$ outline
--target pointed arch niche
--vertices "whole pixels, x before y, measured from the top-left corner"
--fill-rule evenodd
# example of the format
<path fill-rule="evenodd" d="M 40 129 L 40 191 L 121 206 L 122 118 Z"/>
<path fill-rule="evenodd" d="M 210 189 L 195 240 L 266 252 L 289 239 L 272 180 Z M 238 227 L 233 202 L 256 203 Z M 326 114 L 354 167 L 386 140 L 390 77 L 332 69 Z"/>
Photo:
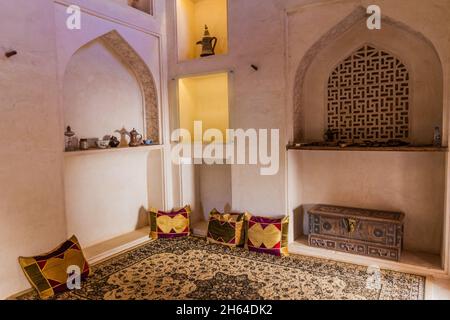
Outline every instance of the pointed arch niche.
<path fill-rule="evenodd" d="M 443 128 L 443 72 L 439 57 L 433 46 L 424 36 L 404 25 L 385 16 L 381 31 L 373 31 L 368 29 L 365 22 L 366 17 L 364 10 L 358 9 L 337 25 L 320 39 L 307 51 L 296 72 L 294 87 L 294 112 L 293 117 L 294 141 L 301 142 L 322 141 L 325 132 L 328 128 L 330 123 L 327 115 L 328 99 L 328 84 L 330 76 L 335 69 L 346 59 L 362 48 L 369 46 L 400 61 L 408 75 L 408 79 L 401 82 L 409 88 L 402 93 L 402 97 L 407 100 L 409 115 L 400 114 L 393 116 L 398 120 L 399 115 L 404 117 L 402 125 L 403 134 L 393 134 L 392 139 L 399 138 L 409 141 L 414 144 L 428 144 L 432 143 L 433 131 L 436 126 Z M 383 94 L 392 93 L 394 98 L 402 89 L 395 90 L 382 89 L 378 90 Z M 396 73 L 401 70 L 394 68 L 390 70 L 384 70 L 380 69 L 378 75 L 385 76 L 387 71 Z M 397 99 L 391 106 L 395 109 L 406 100 Z M 352 102 L 352 95 L 349 95 L 349 107 L 358 102 L 358 94 Z M 364 67 L 362 71 L 366 77 L 371 77 L 370 71 Z M 389 63 L 381 58 L 374 64 L 387 63 L 382 67 L 387 67 Z M 357 112 L 357 108 L 348 110 L 350 116 L 353 111 Z M 380 79 L 374 79 L 379 85 L 383 85 Z M 348 67 L 357 68 L 352 63 L 357 63 L 354 60 Z M 392 130 L 400 130 L 396 126 L 391 125 Z M 352 126 L 340 129 L 344 131 L 349 130 Z M 353 78 L 357 75 L 340 75 Z M 347 124 L 354 124 L 354 119 Z M 354 88 L 348 87 L 350 93 Z M 341 91 L 341 97 L 346 94 Z M 339 123 L 344 126 L 345 121 Z M 393 124 L 390 118 L 389 123 Z"/>
<path fill-rule="evenodd" d="M 160 120 L 158 104 L 158 96 L 154 78 L 147 65 L 131 46 L 123 39 L 117 31 L 112 31 L 89 42 L 75 52 L 67 66 L 64 78 L 64 96 L 63 101 L 65 126 L 71 126 L 80 138 L 101 138 L 106 135 L 110 135 L 124 127 L 128 130 L 135 128 L 156 144 L 160 144 Z"/>
<path fill-rule="evenodd" d="M 449 222 L 445 206 L 446 190 L 447 155 L 444 148 L 417 150 L 379 149 L 367 151 L 363 148 L 294 148 L 288 151 L 287 193 L 289 210 L 292 223 L 290 233 L 290 252 L 370 265 L 374 263 L 398 270 L 422 273 L 443 274 L 448 260 L 447 243 L 449 231 L 443 227 Z M 366 8 L 358 8 L 323 34 L 317 36 L 310 47 L 305 47 L 302 41 L 311 36 L 305 28 L 306 21 L 319 21 L 322 16 L 317 8 L 309 7 L 289 14 L 288 47 L 289 65 L 294 66 L 288 75 L 292 82 L 292 134 L 290 138 L 299 143 L 322 141 L 329 126 L 347 126 L 354 134 L 353 121 L 360 102 L 378 109 L 380 91 L 395 101 L 388 106 L 403 115 L 405 119 L 394 119 L 404 131 L 399 131 L 391 136 L 384 136 L 380 127 L 374 129 L 379 135 L 369 136 L 366 129 L 364 136 L 345 136 L 346 130 L 341 132 L 343 140 L 382 140 L 396 139 L 407 140 L 415 145 L 430 145 L 433 140 L 434 127 L 443 128 L 443 140 L 446 144 L 447 126 L 443 121 L 447 106 L 444 102 L 443 68 L 438 52 L 428 39 L 408 26 L 383 14 L 382 30 L 368 30 L 366 23 Z M 403 255 L 399 262 L 390 263 L 348 254 L 337 254 L 332 251 L 308 247 L 308 209 L 319 203 L 353 207 L 405 212 L 405 225 Z M 339 113 L 336 124 L 329 120 L 330 101 L 342 107 L 342 100 L 348 99 L 343 109 L 349 116 Z M 374 81 L 369 84 L 378 90 L 373 100 L 367 99 L 373 88 L 354 84 L 363 81 Z M 387 77 L 395 90 L 381 90 L 382 78 Z M 364 91 L 362 100 L 357 94 L 360 89 Z M 375 76 L 366 70 L 373 66 Z"/>

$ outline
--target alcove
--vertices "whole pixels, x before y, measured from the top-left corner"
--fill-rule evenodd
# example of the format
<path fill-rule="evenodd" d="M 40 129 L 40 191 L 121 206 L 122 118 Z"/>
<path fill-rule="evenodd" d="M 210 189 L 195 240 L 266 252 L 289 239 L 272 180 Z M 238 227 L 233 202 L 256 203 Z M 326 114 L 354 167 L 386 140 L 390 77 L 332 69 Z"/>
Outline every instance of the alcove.
<path fill-rule="evenodd" d="M 203 132 L 209 129 L 219 129 L 225 139 L 226 135 L 226 131 L 229 127 L 229 101 L 228 76 L 227 72 L 207 75 L 180 78 L 178 82 L 179 112 L 180 128 L 188 130 L 191 134 L 191 140 L 202 141 L 204 137 L 198 137 L 194 136 L 194 121 L 201 121 Z M 216 140 L 217 143 L 222 143 L 226 141 Z"/>
<path fill-rule="evenodd" d="M 176 0 L 177 24 L 177 34 L 178 56 L 179 61 L 195 59 L 200 58 L 201 50 L 201 45 L 196 45 L 197 42 L 202 40 L 204 34 L 205 26 L 207 24 L 211 36 L 217 38 L 217 45 L 215 49 L 216 55 L 226 54 L 228 51 L 228 32 L 227 9 L 227 0 Z"/>

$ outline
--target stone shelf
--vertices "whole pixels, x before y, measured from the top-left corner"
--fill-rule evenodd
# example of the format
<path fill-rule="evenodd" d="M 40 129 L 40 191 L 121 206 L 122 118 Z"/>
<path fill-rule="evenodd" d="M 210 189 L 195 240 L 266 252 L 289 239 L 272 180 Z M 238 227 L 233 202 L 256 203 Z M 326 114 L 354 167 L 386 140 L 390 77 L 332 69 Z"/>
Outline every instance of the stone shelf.
<path fill-rule="evenodd" d="M 287 150 L 317 151 L 370 151 L 399 152 L 448 152 L 448 147 L 421 146 L 415 146 L 393 147 L 344 147 L 344 148 L 337 146 L 294 146 L 288 145 Z"/>
<path fill-rule="evenodd" d="M 64 152 L 64 157 L 66 158 L 70 157 L 83 156 L 100 154 L 111 153 L 134 152 L 141 152 L 155 150 L 159 150 L 163 148 L 163 145 L 152 145 L 150 146 L 131 147 L 117 148 L 99 149 L 95 148 L 83 151 Z"/>

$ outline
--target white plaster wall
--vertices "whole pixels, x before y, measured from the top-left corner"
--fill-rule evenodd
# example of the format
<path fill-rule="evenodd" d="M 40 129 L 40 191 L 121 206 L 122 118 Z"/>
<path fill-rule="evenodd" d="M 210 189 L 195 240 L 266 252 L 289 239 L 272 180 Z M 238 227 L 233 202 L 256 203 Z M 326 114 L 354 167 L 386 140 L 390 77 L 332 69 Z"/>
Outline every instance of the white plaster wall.
<path fill-rule="evenodd" d="M 231 165 L 216 165 L 212 166 L 206 165 L 201 165 L 199 169 L 200 201 L 200 212 L 203 220 L 208 222 L 209 214 L 214 208 L 222 212 L 229 212 L 233 210 L 232 205 L 232 192 Z"/>
<path fill-rule="evenodd" d="M 126 208 L 124 215 L 110 216 L 118 211 L 109 210 L 108 204 L 97 210 L 82 213 L 86 219 L 85 224 L 91 226 L 86 230 L 73 229 L 78 225 L 70 223 L 77 215 L 65 216 L 65 203 L 63 156 L 63 135 L 64 129 L 62 101 L 62 81 L 66 66 L 72 56 L 80 47 L 101 35 L 115 29 L 135 48 L 154 74 L 162 111 L 162 123 L 167 123 L 167 105 L 165 95 L 165 40 L 159 36 L 165 32 L 165 0 L 154 0 L 155 16 L 151 16 L 122 4 L 107 0 L 71 0 L 70 4 L 80 5 L 82 9 L 82 30 L 69 31 L 66 27 L 66 5 L 70 2 L 47 0 L 1 0 L 0 8 L 0 131 L 5 140 L 0 159 L 0 213 L 1 217 L 0 236 L 3 245 L 0 251 L 0 299 L 30 287 L 16 259 L 21 255 L 30 256 L 46 252 L 65 240 L 70 233 L 79 233 L 83 247 L 137 227 L 144 223 L 138 210 L 140 205 L 166 206 L 165 177 L 171 173 L 162 169 L 166 149 L 138 154 L 117 154 L 107 159 L 102 159 L 103 155 L 91 162 L 79 159 L 66 160 L 68 168 L 76 168 L 73 179 L 66 180 L 65 184 L 82 180 L 82 188 L 88 186 L 86 193 L 70 193 L 73 199 L 85 201 L 96 209 L 95 199 L 108 199 L 108 193 L 117 196 L 123 203 L 115 204 L 121 208 Z M 4 51 L 15 48 L 20 54 L 11 59 L 4 58 Z M 134 214 L 130 218 L 126 210 L 134 210 Z M 94 215 L 99 211 L 106 212 L 104 216 Z M 104 179 L 109 185 L 104 185 L 97 179 Z M 108 223 L 114 223 L 113 229 L 109 227 Z M 83 196 L 89 193 L 87 200 Z M 167 141 L 167 131 L 164 135 Z"/>
<path fill-rule="evenodd" d="M 78 156 L 67 156 L 65 160 L 65 182 L 67 229 L 68 235 L 76 234 L 83 246 L 87 247 L 141 228 L 148 224 L 147 214 L 149 207 L 163 208 L 164 202 L 162 190 L 163 184 L 163 178 L 161 170 L 160 150 L 150 151 L 135 151 L 84 155 Z"/>
<path fill-rule="evenodd" d="M 445 179 L 443 174 L 445 163 L 445 155 L 441 153 L 431 153 L 351 152 L 306 151 L 289 151 L 289 161 L 290 173 L 289 177 L 290 191 L 290 205 L 297 214 L 296 223 L 300 224 L 303 220 L 301 215 L 302 209 L 307 210 L 314 204 L 321 203 L 364 208 L 404 212 L 406 216 L 404 243 L 405 249 L 414 251 L 440 254 L 442 242 L 442 229 L 444 214 L 444 199 Z M 296 229 L 296 237 L 300 236 L 302 230 Z"/>
<path fill-rule="evenodd" d="M 0 240 L 2 244 L 0 248 L 0 298 L 4 298 L 28 287 L 28 283 L 18 263 L 18 257 L 39 254 L 54 247 L 66 239 L 66 229 L 64 211 L 64 197 L 62 173 L 62 157 L 61 148 L 63 140 L 60 134 L 62 127 L 59 120 L 57 89 L 55 40 L 52 2 L 47 0 L 1 0 L 0 7 L 0 134 L 3 141 L 0 154 Z M 5 59 L 4 52 L 11 49 L 18 50 L 18 55 L 10 59 Z"/>

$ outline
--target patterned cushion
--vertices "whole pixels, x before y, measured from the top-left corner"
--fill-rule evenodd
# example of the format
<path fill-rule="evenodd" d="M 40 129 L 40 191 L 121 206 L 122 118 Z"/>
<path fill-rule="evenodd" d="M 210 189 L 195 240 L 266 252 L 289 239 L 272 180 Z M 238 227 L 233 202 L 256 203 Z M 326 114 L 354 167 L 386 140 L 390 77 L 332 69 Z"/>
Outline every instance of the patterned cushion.
<path fill-rule="evenodd" d="M 169 212 L 160 211 L 152 209 L 150 212 L 150 228 L 151 232 L 150 237 L 154 239 L 167 238 L 172 238 L 185 237 L 190 235 L 190 218 L 191 210 L 189 205 L 183 208 L 178 210 L 173 210 Z"/>
<path fill-rule="evenodd" d="M 253 216 L 247 214 L 246 219 L 246 245 L 249 250 L 255 252 L 271 254 L 277 256 L 284 256 L 288 255 L 288 225 L 289 219 L 288 217 L 278 218 L 269 218 Z"/>
<path fill-rule="evenodd" d="M 74 235 L 71 239 L 66 241 L 53 251 L 39 256 L 31 257 L 19 257 L 19 262 L 26 276 L 32 285 L 38 292 L 42 299 L 46 299 L 51 297 L 58 293 L 68 290 L 67 285 L 67 281 L 68 277 L 67 270 L 69 266 L 79 266 L 82 280 L 91 274 L 90 268 L 84 256 L 80 244 Z"/>
<path fill-rule="evenodd" d="M 210 214 L 208 226 L 208 232 L 207 237 L 209 242 L 212 243 L 222 244 L 230 247 L 234 247 L 238 246 L 243 245 L 245 240 L 244 237 L 244 225 L 245 221 L 244 217 L 244 213 L 229 213 L 227 214 L 221 213 L 214 208 Z"/>

